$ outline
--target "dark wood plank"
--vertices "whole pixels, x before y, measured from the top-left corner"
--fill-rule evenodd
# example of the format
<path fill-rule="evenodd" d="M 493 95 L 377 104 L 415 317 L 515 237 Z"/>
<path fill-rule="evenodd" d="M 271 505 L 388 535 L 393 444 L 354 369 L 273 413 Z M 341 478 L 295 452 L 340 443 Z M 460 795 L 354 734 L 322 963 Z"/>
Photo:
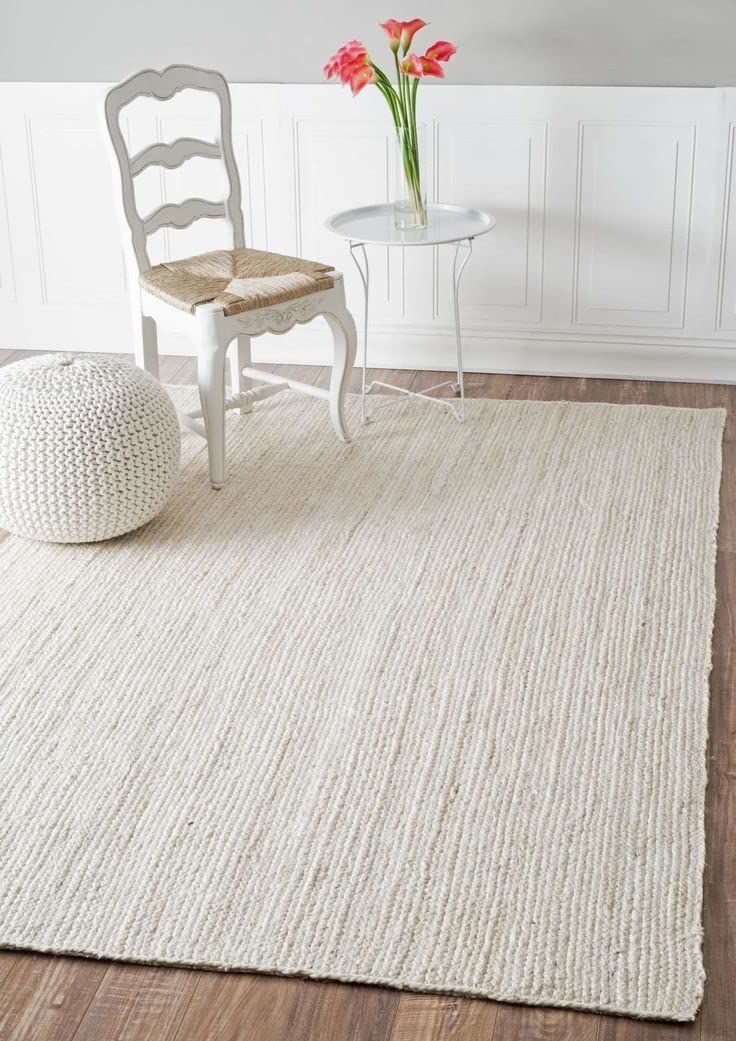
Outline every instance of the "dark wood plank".
<path fill-rule="evenodd" d="M 517 377 L 501 374 L 464 373 L 464 387 L 466 398 L 492 398 L 503 399 L 508 397 Z M 418 370 L 410 386 L 411 391 L 425 391 L 433 385 L 450 381 L 454 384 L 457 380 L 457 373 L 453 371 L 438 371 Z M 458 399 L 459 395 L 450 387 L 446 386 L 434 392 L 433 396 Z"/>
<path fill-rule="evenodd" d="M 402 388 L 410 389 L 416 374 L 416 370 L 400 369 L 377 369 L 367 369 L 367 383 L 374 381 L 390 384 Z M 360 391 L 362 379 L 362 370 L 354 369 L 349 381 L 348 390 L 356 393 Z M 373 393 L 393 395 L 395 392 L 378 386 Z"/>
<path fill-rule="evenodd" d="M 0 991 L 0 1037 L 5 1041 L 71 1041 L 106 972 L 107 964 L 87 960 L 24 953 L 15 956 L 14 964 Z"/>
<path fill-rule="evenodd" d="M 17 957 L 18 956 L 8 951 L 0 951 L 0 988 L 1 988 L 14 965 Z M 3 538 L 6 533 L 0 530 L 0 542 Z"/>
<path fill-rule="evenodd" d="M 313 1000 L 308 992 L 303 991 L 301 981 L 251 975 L 203 973 L 200 977 L 191 1000 L 175 1036 L 176 1041 L 237 1041 L 241 1038 L 258 1038 L 264 1041 L 276 1041 L 282 1037 L 288 1037 L 293 1023 L 311 1018 Z"/>
<path fill-rule="evenodd" d="M 573 377 L 554 377 L 520 376 L 515 378 L 509 398 L 520 400 L 559 401 L 601 401 L 613 403 L 640 403 L 643 384 L 633 381 L 596 380 Z"/>
<path fill-rule="evenodd" d="M 736 442 L 725 442 L 722 449 L 722 473 L 718 538 L 718 547 L 721 552 L 736 553 Z M 730 602 L 732 597 L 736 596 L 736 591 L 724 590 L 721 599 L 725 599 Z"/>
<path fill-rule="evenodd" d="M 303 1037 L 305 1041 L 376 1041 L 390 1041 L 400 995 L 397 991 L 379 987 L 330 983 L 317 983 L 319 990 L 316 999 L 316 1007 L 308 1030 L 300 1035 L 299 1028 L 284 1037 L 283 1041 Z M 267 1041 L 282 1041 L 279 1037 Z"/>
<path fill-rule="evenodd" d="M 678 382 L 641 382 L 643 402 L 647 403 L 677 407 L 724 408 L 731 411 L 734 406 L 734 387 L 728 385 Z"/>
<path fill-rule="evenodd" d="M 586 396 L 583 383 L 573 378 L 556 377 L 518 376 L 514 380 L 510 391 L 509 398 L 515 400 L 535 400 L 548 401 L 571 400 L 584 400 Z"/>
<path fill-rule="evenodd" d="M 396 992 L 378 988 L 265 976 L 209 973 L 202 976 L 176 1035 L 176 1041 L 238 1041 L 251 1038 L 262 1041 L 388 1041 L 398 999 Z"/>
<path fill-rule="evenodd" d="M 191 1000 L 201 974 L 193 970 L 120 964 L 114 964 L 109 966 L 73 1037 L 73 1041 L 150 1041 L 173 1041 Z"/>
<path fill-rule="evenodd" d="M 449 382 L 453 384 L 457 382 L 457 373 L 453 371 L 443 371 L 417 370 L 411 382 L 409 389 L 415 392 L 426 392 L 436 385 Z M 459 397 L 452 388 L 452 386 L 443 386 L 436 390 L 432 391 L 432 395 L 436 397 L 455 399 Z M 470 374 L 464 377 L 464 382 L 466 394 L 470 395 Z"/>
<path fill-rule="evenodd" d="M 401 994 L 397 1009 L 390 1041 L 464 1041 L 490 1041 L 494 1036 L 499 1006 L 495 1002 L 445 996 L 413 994 Z"/>
<path fill-rule="evenodd" d="M 647 403 L 665 405 L 672 407 L 723 408 L 728 412 L 724 437 L 726 442 L 733 442 L 736 438 L 736 387 L 727 385 L 711 384 L 676 383 L 642 383 L 643 402 Z"/>
<path fill-rule="evenodd" d="M 393 369 L 381 369 L 375 368 L 367 370 L 366 379 L 368 385 L 373 379 L 409 389 L 417 370 Z M 349 393 L 360 393 L 362 378 L 362 368 L 355 367 L 348 377 L 347 389 Z M 315 384 L 325 387 L 329 386 L 331 367 L 323 367 L 319 373 Z M 378 388 L 376 392 L 390 394 L 394 392 Z"/>
<path fill-rule="evenodd" d="M 700 1024 L 698 1019 L 692 1023 L 669 1023 L 657 1021 L 641 1021 L 628 1018 L 611 1016 L 609 1017 L 600 1017 L 600 1026 L 597 1041 L 691 1041 L 700 1037 Z"/>
<path fill-rule="evenodd" d="M 475 373 L 465 373 L 465 392 L 467 397 L 476 398 L 506 399 L 513 396 L 513 389 L 515 388 L 518 377 L 509 374 Z"/>
<path fill-rule="evenodd" d="M 499 1009 L 493 1041 L 505 1041 L 512 1038 L 516 1041 L 597 1041 L 600 1016 L 594 1014 L 561 1009 L 515 1005 L 501 1005 Z"/>
<path fill-rule="evenodd" d="M 560 387 L 561 400 L 597 402 L 616 404 L 639 404 L 643 402 L 644 395 L 643 384 L 639 381 L 625 380 L 561 378 L 551 381 L 556 385 L 564 381 L 564 385 Z M 524 379 L 536 381 L 538 378 L 527 377 Z"/>
<path fill-rule="evenodd" d="M 281 364 L 273 366 L 272 370 L 275 375 L 279 375 L 286 379 L 291 379 L 311 385 L 315 383 L 321 370 L 321 366 L 307 365 L 292 365 Z M 265 366 L 257 366 L 265 369 Z"/>

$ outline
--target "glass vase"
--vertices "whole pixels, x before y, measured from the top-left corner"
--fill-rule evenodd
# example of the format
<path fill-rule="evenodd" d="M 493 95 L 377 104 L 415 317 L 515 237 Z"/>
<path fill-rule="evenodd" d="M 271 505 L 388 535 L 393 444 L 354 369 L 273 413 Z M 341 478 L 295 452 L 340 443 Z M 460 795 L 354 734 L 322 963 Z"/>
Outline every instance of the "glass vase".
<path fill-rule="evenodd" d="M 426 164 L 426 124 L 417 124 L 416 127 L 397 127 L 395 140 L 394 217 L 396 228 L 400 230 L 415 230 L 427 228 L 426 185 L 427 181 Z"/>

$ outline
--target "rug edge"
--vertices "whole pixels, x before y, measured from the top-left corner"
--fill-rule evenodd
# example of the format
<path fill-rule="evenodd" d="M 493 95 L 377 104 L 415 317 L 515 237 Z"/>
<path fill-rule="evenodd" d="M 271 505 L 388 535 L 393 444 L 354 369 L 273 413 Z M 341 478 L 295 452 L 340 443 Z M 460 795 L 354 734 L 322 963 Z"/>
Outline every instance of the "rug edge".
<path fill-rule="evenodd" d="M 634 1011 L 622 1005 L 591 1004 L 540 995 L 506 994 L 465 987 L 416 982 L 409 980 L 396 981 L 386 978 L 339 972 L 331 973 L 273 966 L 246 965 L 201 961 L 178 960 L 164 956 L 122 955 L 82 948 L 48 947 L 34 943 L 16 943 L 0 942 L 0 952 L 31 952 L 56 956 L 83 958 L 92 961 L 110 961 L 117 964 L 128 964 L 230 973 L 247 974 L 381 987 L 400 992 L 455 996 L 529 1007 L 567 1009 L 595 1014 L 599 1013 L 643 1021 L 676 1022 L 692 1022 L 697 1016 L 702 998 L 698 1000 L 693 1010 L 663 1011 Z"/>
<path fill-rule="evenodd" d="M 698 878 L 700 883 L 700 902 L 698 910 L 698 924 L 697 953 L 700 971 L 696 995 L 696 1005 L 690 1021 L 695 1019 L 703 1003 L 707 975 L 704 958 L 706 873 L 708 840 L 706 832 L 708 786 L 713 783 L 708 767 L 709 751 L 712 741 L 710 719 L 712 702 L 711 693 L 711 677 L 713 672 L 716 613 L 718 605 L 717 586 L 718 539 L 721 509 L 721 488 L 723 477 L 723 443 L 728 413 L 725 408 L 705 409 L 719 419 L 716 429 L 718 437 L 713 446 L 715 458 L 713 468 L 712 486 L 710 490 L 709 533 L 709 606 L 706 621 L 706 635 L 707 656 L 703 679 L 706 721 L 705 733 L 701 751 L 701 783 L 702 805 L 699 850 Z"/>

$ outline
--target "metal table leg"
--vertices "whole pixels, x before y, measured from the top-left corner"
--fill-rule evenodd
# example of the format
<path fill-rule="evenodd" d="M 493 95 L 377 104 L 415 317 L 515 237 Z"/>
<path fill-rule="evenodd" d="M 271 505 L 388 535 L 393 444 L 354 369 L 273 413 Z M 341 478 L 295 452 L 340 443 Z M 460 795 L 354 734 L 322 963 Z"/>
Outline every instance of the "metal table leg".
<path fill-rule="evenodd" d="M 457 419 L 462 423 L 465 418 L 465 402 L 461 334 L 459 308 L 459 289 L 460 279 L 465 266 L 472 252 L 472 239 L 457 241 L 453 264 L 453 301 L 457 359 L 457 382 L 453 388 L 460 396 L 460 410 L 453 409 Z M 465 252 L 458 269 L 458 259 L 462 248 Z"/>
<path fill-rule="evenodd" d="M 361 422 L 365 424 L 370 421 L 366 408 L 366 399 L 374 387 L 381 387 L 395 391 L 402 395 L 404 401 L 413 398 L 423 398 L 440 406 L 447 411 L 451 412 L 460 423 L 465 419 L 464 377 L 459 307 L 459 286 L 462 273 L 472 251 L 472 239 L 457 241 L 453 263 L 453 304 L 457 361 L 457 381 L 446 380 L 431 386 L 422 391 L 412 391 L 376 380 L 367 385 L 368 345 L 369 265 L 364 243 L 351 241 L 349 247 L 351 256 L 360 276 L 364 292 L 363 355 L 361 390 Z M 451 401 L 446 398 L 433 397 L 431 392 L 448 386 L 452 387 L 461 399 L 459 408 Z M 384 407 L 398 403 L 402 398 L 392 398 L 377 407 Z M 461 249 L 464 254 L 458 266 Z M 362 264 L 357 256 L 358 250 L 362 257 Z"/>
<path fill-rule="evenodd" d="M 362 375 L 361 384 L 361 422 L 364 424 L 368 422 L 368 418 L 366 414 L 366 396 L 370 389 L 366 387 L 368 344 L 368 317 L 369 295 L 369 264 L 364 244 L 361 242 L 355 243 L 351 241 L 349 246 L 351 257 L 358 271 L 363 285 L 364 295 L 363 347 Z M 361 251 L 363 263 L 362 267 L 356 255 L 357 250 Z"/>

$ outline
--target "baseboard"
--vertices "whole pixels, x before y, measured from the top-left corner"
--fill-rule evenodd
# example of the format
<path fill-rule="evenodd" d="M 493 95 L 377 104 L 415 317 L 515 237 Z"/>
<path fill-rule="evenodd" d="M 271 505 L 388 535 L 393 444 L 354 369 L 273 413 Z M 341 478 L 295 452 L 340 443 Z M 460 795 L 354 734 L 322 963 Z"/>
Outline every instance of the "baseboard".
<path fill-rule="evenodd" d="M 736 384 L 736 348 L 711 344 L 634 342 L 526 338 L 499 334 L 493 337 L 468 337 L 464 344 L 464 368 L 468 372 L 665 381 Z M 374 332 L 370 342 L 369 364 L 374 368 L 450 370 L 455 366 L 455 344 L 450 337 Z M 252 342 L 255 363 L 331 365 L 329 337 L 315 328 L 294 329 L 286 336 L 264 336 Z M 161 338 L 162 353 L 194 356 L 194 343 L 165 333 Z M 70 349 L 68 345 L 56 348 L 40 344 L 37 349 Z M 114 349 L 101 347 L 96 353 L 111 353 Z"/>

